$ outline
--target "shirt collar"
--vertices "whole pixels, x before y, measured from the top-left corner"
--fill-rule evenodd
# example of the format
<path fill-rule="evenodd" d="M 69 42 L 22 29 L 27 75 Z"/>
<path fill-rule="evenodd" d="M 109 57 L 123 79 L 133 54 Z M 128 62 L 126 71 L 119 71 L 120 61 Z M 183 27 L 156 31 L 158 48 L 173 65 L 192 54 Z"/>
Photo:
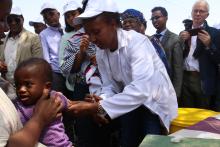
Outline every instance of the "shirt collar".
<path fill-rule="evenodd" d="M 163 38 L 163 36 L 164 36 L 167 30 L 168 29 L 164 29 L 163 31 L 158 34 L 161 34 Z"/>
<path fill-rule="evenodd" d="M 25 31 L 24 27 L 21 32 L 13 38 L 16 39 L 20 38 L 21 34 Z M 9 34 L 9 38 L 12 38 L 10 34 L 10 31 Z"/>
<path fill-rule="evenodd" d="M 117 38 L 118 42 L 118 50 L 124 47 L 128 44 L 127 41 L 128 38 L 130 38 L 130 36 L 131 35 L 127 34 L 128 33 L 120 28 L 118 28 L 117 31 L 117 36 L 118 40 Z"/>

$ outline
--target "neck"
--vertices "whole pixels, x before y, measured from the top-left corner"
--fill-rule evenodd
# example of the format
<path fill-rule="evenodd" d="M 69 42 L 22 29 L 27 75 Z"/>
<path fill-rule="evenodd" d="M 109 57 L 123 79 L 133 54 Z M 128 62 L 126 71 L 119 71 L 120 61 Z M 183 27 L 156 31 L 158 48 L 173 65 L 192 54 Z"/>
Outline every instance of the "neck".
<path fill-rule="evenodd" d="M 166 26 L 163 27 L 158 29 L 157 32 L 158 33 L 159 33 L 163 32 L 166 28 Z"/>
<path fill-rule="evenodd" d="M 193 27 L 196 28 L 200 27 L 203 23 L 193 23 Z"/>
<path fill-rule="evenodd" d="M 18 34 L 22 31 L 18 32 L 10 32 L 10 35 L 9 36 L 14 38 L 18 35 L 20 35 Z"/>
<path fill-rule="evenodd" d="M 118 49 L 118 36 L 117 38 L 118 34 L 117 36 L 117 31 L 116 29 L 115 35 L 113 35 L 117 37 L 114 37 L 112 43 L 111 42 L 111 47 L 109 48 L 111 52 L 113 52 Z"/>

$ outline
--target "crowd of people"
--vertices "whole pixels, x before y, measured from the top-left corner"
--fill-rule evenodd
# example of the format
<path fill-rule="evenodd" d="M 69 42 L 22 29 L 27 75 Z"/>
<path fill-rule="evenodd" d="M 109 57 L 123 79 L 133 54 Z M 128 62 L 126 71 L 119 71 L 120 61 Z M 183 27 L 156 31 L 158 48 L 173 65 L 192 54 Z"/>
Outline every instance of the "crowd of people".
<path fill-rule="evenodd" d="M 156 30 L 155 34 L 151 36 L 146 36 L 147 22 L 142 12 L 135 9 L 128 9 L 120 14 L 116 3 L 112 0 L 83 0 L 81 4 L 74 0 L 70 0 L 63 4 L 63 13 L 65 21 L 65 28 L 60 25 L 60 11 L 51 3 L 44 3 L 39 13 L 42 16 L 29 21 L 29 25 L 34 27 L 35 33 L 26 30 L 23 25 L 25 19 L 20 8 L 12 6 L 12 0 L 0 0 L 0 70 L 1 74 L 0 81 L 0 146 L 17 147 L 45 146 L 54 147 L 137 147 L 147 134 L 169 135 L 170 124 L 178 115 L 178 107 L 199 108 L 220 111 L 220 31 L 208 25 L 206 19 L 209 15 L 210 7 L 206 0 L 198 0 L 193 4 L 191 14 L 193 20 L 184 20 L 185 29 L 178 34 L 173 33 L 167 28 L 168 12 L 164 7 L 158 6 L 151 9 L 151 21 Z"/>

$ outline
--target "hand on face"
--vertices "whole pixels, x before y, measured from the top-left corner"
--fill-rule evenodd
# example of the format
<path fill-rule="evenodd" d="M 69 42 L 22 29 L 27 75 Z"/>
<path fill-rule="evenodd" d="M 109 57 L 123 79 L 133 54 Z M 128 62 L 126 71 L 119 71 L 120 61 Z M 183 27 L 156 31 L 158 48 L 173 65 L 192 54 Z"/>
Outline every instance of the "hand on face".
<path fill-rule="evenodd" d="M 41 97 L 37 103 L 34 112 L 34 116 L 32 117 L 36 117 L 39 122 L 40 123 L 44 125 L 44 126 L 48 124 L 57 118 L 61 116 L 61 112 L 60 112 L 63 106 L 62 105 L 61 99 L 59 98 L 59 94 L 51 95 L 49 99 L 49 89 L 44 89 L 42 97 Z"/>
<path fill-rule="evenodd" d="M 82 36 L 80 44 L 80 50 L 82 53 L 86 52 L 87 48 L 88 50 L 89 42 L 89 36 L 85 34 L 85 35 Z"/>
<path fill-rule="evenodd" d="M 211 42 L 211 38 L 207 31 L 203 30 L 202 31 L 198 33 L 198 37 L 206 47 L 209 47 Z"/>

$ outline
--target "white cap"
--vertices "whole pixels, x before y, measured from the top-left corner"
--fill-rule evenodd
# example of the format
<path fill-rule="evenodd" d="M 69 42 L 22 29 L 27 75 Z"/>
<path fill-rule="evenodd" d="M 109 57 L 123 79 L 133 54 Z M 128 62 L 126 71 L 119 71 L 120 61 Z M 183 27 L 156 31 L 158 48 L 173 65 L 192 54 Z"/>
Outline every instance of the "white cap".
<path fill-rule="evenodd" d="M 80 15 L 74 19 L 74 23 L 76 24 L 80 24 L 82 23 L 82 19 L 90 18 L 98 15 L 104 12 L 119 12 L 118 8 L 116 4 L 113 0 L 89 0 L 87 4 L 84 12 Z"/>
<path fill-rule="evenodd" d="M 68 1 L 63 7 L 63 14 L 64 14 L 69 11 L 76 10 L 77 10 L 77 9 L 82 7 L 83 6 L 78 3 L 78 2 L 71 0 L 73 1 Z"/>
<path fill-rule="evenodd" d="M 40 13 L 41 15 L 43 11 L 47 9 L 53 9 L 57 10 L 57 9 L 53 4 L 49 3 L 45 3 L 41 6 L 41 10 Z"/>
<path fill-rule="evenodd" d="M 40 23 L 45 24 L 43 20 L 43 17 L 41 15 L 40 17 L 36 17 L 34 20 L 30 21 L 29 20 L 29 25 L 32 26 L 35 24 L 33 23 Z"/>
<path fill-rule="evenodd" d="M 13 7 L 11 10 L 10 15 L 22 15 L 21 9 L 18 7 Z"/>

